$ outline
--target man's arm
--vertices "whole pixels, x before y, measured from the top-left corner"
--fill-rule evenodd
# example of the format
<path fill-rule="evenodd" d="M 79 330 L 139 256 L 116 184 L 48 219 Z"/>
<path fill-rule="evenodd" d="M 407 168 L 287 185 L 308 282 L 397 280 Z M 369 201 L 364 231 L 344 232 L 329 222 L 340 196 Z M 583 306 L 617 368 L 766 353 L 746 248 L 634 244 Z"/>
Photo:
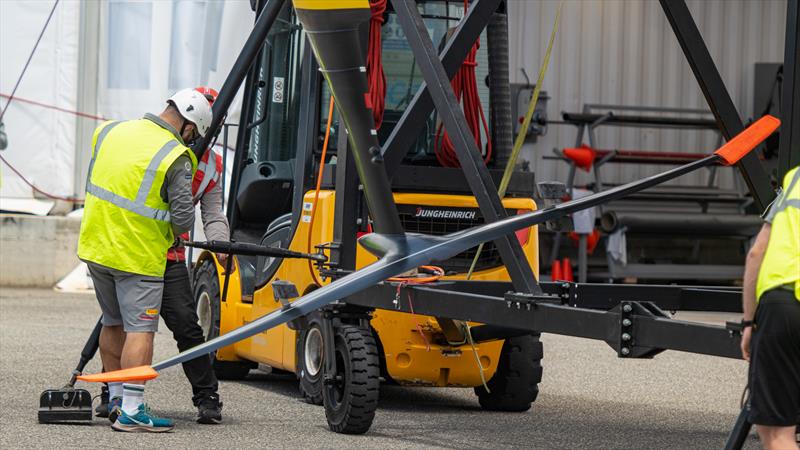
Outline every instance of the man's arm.
<path fill-rule="evenodd" d="M 765 223 L 762 227 L 757 236 L 753 245 L 749 251 L 746 259 L 743 283 L 743 320 L 753 320 L 755 315 L 756 303 L 756 284 L 760 268 L 769 242 L 771 227 L 770 223 Z"/>
<path fill-rule="evenodd" d="M 223 193 L 220 185 L 218 182 L 213 188 L 201 196 L 200 204 L 201 218 L 207 240 L 229 241 L 229 225 L 226 217 L 223 213 Z"/>
<path fill-rule="evenodd" d="M 756 305 L 756 287 L 758 275 L 768 246 L 771 229 L 770 218 L 768 217 L 768 222 L 763 225 L 757 236 L 753 245 L 748 253 L 745 265 L 743 284 L 743 320 L 747 321 L 751 321 L 755 318 Z M 746 326 L 743 331 L 740 345 L 743 359 L 750 362 L 750 346 L 753 330 L 753 326 Z"/>
<path fill-rule="evenodd" d="M 187 155 L 182 155 L 175 160 L 168 170 L 161 193 L 164 200 L 169 203 L 170 218 L 173 232 L 176 237 L 190 230 L 194 224 L 195 216 L 194 206 L 192 198 L 191 187 L 192 178 L 191 161 Z"/>

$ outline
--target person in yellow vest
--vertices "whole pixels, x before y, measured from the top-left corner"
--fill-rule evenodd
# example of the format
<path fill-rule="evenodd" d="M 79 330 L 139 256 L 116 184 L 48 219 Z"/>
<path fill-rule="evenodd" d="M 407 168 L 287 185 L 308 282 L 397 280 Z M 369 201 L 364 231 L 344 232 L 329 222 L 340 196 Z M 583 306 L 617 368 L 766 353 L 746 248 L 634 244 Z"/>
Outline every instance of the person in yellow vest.
<path fill-rule="evenodd" d="M 763 446 L 767 449 L 799 449 L 795 437 L 795 429 L 800 412 L 800 168 L 796 167 L 785 175 L 780 193 L 767 212 L 764 224 L 747 256 L 743 286 L 743 333 L 741 343 L 743 358 L 749 362 L 750 410 L 748 420 L 756 426 Z"/>
<path fill-rule="evenodd" d="M 100 337 L 100 353 L 104 369 L 109 371 L 151 364 L 154 334 L 157 330 L 163 291 L 167 251 L 179 235 L 190 229 L 194 222 L 194 208 L 191 189 L 192 178 L 197 166 L 197 158 L 188 146 L 208 131 L 212 118 L 211 108 L 206 98 L 194 89 L 185 89 L 170 97 L 164 111 L 158 115 L 146 114 L 143 119 L 102 123 L 94 132 L 92 156 L 87 177 L 85 206 L 79 238 L 78 257 L 87 263 L 102 313 L 103 328 Z M 165 432 L 175 427 L 171 420 L 154 416 L 144 402 L 144 380 L 109 384 L 110 396 L 121 398 L 120 412 L 112 427 L 119 431 Z"/>

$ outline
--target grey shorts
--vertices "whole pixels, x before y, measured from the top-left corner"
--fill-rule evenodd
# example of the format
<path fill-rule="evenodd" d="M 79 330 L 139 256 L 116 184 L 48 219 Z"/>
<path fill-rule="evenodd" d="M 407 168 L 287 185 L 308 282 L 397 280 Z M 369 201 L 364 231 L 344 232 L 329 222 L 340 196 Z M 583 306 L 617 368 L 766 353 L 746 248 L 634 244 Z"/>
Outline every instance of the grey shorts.
<path fill-rule="evenodd" d="M 152 277 L 122 271 L 89 262 L 87 263 L 93 282 L 96 295 L 102 311 L 102 324 L 106 326 L 123 326 L 125 332 L 156 332 L 158 328 L 159 317 L 164 287 L 163 277 Z"/>

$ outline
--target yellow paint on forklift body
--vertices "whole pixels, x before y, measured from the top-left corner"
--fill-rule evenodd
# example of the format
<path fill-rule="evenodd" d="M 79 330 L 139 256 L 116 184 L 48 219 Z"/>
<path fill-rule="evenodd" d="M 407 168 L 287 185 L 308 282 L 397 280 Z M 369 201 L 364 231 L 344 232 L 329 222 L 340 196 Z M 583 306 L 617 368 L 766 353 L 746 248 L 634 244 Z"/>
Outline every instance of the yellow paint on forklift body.
<path fill-rule="evenodd" d="M 443 345 L 441 330 L 434 317 L 384 310 L 376 310 L 371 321 L 384 352 L 388 374 L 398 383 L 411 385 L 475 387 L 482 383 L 471 345 Z M 227 299 L 221 306 L 220 335 L 280 308 L 280 303 L 273 297 L 272 280 L 287 280 L 293 282 L 301 296 L 318 287 L 311 270 L 321 279 L 313 263 L 310 268 L 307 260 L 285 258 L 269 283 L 254 292 L 252 303 L 243 302 L 238 269 L 230 278 Z M 296 348 L 297 332 L 281 325 L 217 351 L 216 357 L 221 360 L 248 360 L 265 364 L 278 369 L 296 372 Z M 311 248 L 306 247 L 310 223 L 300 220 L 288 249 L 303 252 L 314 252 L 315 246 L 333 241 L 335 191 L 321 191 L 313 224 Z M 477 208 L 477 203 L 472 196 L 421 193 L 395 193 L 394 198 L 399 207 L 407 205 L 447 208 Z M 495 373 L 503 342 L 499 340 L 475 345 L 482 364 L 485 378 L 490 379 Z M 522 249 L 538 278 L 538 244 L 536 227 L 530 227 Z M 510 279 L 504 266 L 474 272 L 472 280 L 506 281 Z M 505 208 L 522 212 L 536 210 L 535 202 L 529 198 L 507 198 L 502 201 Z M 375 261 L 375 257 L 358 246 L 355 267 L 361 268 Z M 216 266 L 222 288 L 224 281 L 223 270 L 217 261 Z M 303 203 L 313 202 L 314 192 L 308 192 Z M 445 279 L 465 279 L 466 273 L 442 278 Z M 206 252 L 201 258 L 214 257 Z M 424 339 L 420 334 L 419 328 L 425 335 Z"/>
<path fill-rule="evenodd" d="M 299 9 L 314 10 L 329 10 L 370 8 L 369 1 L 367 0 L 293 0 L 294 7 Z"/>

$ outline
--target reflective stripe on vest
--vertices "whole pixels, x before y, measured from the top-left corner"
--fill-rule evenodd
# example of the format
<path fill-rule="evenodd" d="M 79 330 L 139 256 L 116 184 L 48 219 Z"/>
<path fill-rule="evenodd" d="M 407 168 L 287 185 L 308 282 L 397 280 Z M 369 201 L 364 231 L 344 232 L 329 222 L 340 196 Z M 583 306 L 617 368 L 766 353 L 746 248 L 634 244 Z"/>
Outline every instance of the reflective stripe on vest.
<path fill-rule="evenodd" d="M 211 181 L 217 182 L 218 176 L 216 165 L 216 155 L 210 148 L 207 153 L 206 161 L 201 161 L 198 167 L 196 176 L 199 176 L 202 172 L 203 176 L 201 182 L 194 195 L 194 201 L 197 202 L 204 194 Z"/>
<path fill-rule="evenodd" d="M 767 291 L 784 286 L 791 287 L 798 301 L 800 301 L 800 168 L 795 168 L 787 174 L 783 181 L 784 190 L 778 201 L 772 208 L 770 215 L 772 216 L 770 238 L 759 272 L 756 284 L 756 298 L 759 299 Z"/>
<path fill-rule="evenodd" d="M 93 156 L 90 162 L 87 180 L 86 192 L 91 194 L 120 208 L 145 217 L 161 221 L 170 222 L 170 216 L 169 211 L 150 207 L 145 204 L 146 200 L 155 180 L 157 170 L 161 163 L 179 143 L 173 140 L 166 142 L 149 163 L 134 201 L 116 194 L 92 183 L 92 174 L 95 162 L 104 139 L 110 130 L 121 122 L 113 122 L 105 127 L 98 135 Z"/>

